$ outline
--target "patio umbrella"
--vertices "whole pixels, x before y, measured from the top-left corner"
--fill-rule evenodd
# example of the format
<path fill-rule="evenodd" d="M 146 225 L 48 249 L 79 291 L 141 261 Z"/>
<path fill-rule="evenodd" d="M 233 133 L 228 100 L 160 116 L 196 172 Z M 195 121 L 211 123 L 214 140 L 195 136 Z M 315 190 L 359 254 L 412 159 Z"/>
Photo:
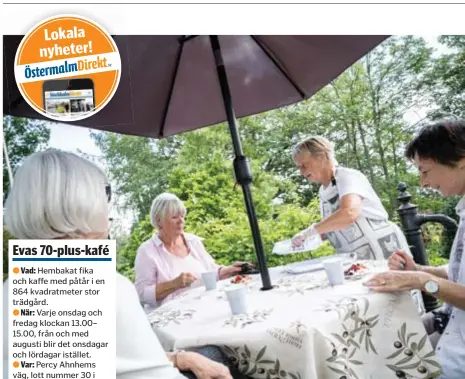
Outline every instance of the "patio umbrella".
<path fill-rule="evenodd" d="M 133 35 L 113 37 L 118 47 L 122 62 L 122 72 L 119 87 L 113 98 L 105 108 L 88 119 L 68 123 L 81 126 L 124 134 L 160 138 L 227 121 L 230 131 L 235 154 L 233 165 L 236 179 L 242 188 L 264 291 L 272 288 L 250 188 L 252 177 L 249 161 L 243 154 L 236 118 L 259 113 L 298 102 L 309 98 L 384 40 L 388 36 L 340 36 L 336 35 L 304 36 L 239 35 L 229 36 L 156 36 Z M 44 119 L 25 102 L 20 94 L 14 79 L 14 57 L 22 36 L 4 36 L 4 113 L 13 116 Z"/>

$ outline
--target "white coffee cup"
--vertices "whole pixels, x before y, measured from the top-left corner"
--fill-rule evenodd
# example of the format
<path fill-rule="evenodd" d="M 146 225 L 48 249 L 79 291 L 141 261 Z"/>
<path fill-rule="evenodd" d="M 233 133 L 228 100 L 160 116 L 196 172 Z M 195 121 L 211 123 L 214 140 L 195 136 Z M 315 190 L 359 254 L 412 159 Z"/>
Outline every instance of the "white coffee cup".
<path fill-rule="evenodd" d="M 246 295 L 247 291 L 246 286 L 240 284 L 232 285 L 226 288 L 225 289 L 226 295 L 233 315 L 243 314 L 247 313 L 247 302 Z"/>
<path fill-rule="evenodd" d="M 217 271 L 209 271 L 201 274 L 202 279 L 204 284 L 207 291 L 216 289 L 217 281 Z"/>
<path fill-rule="evenodd" d="M 344 269 L 343 264 L 344 260 L 340 258 L 331 258 L 324 261 L 323 265 L 327 275 L 329 283 L 333 286 L 338 285 L 342 285 L 344 282 Z"/>

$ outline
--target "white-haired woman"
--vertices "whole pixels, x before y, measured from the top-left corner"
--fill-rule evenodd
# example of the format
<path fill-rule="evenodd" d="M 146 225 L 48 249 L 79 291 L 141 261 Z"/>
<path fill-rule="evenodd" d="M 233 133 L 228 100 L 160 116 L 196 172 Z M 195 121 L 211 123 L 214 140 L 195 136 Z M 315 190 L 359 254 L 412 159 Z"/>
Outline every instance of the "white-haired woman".
<path fill-rule="evenodd" d="M 138 249 L 135 261 L 135 284 L 141 301 L 149 312 L 181 292 L 193 286 L 194 282 L 200 284 L 201 273 L 209 271 L 216 271 L 218 280 L 224 279 L 240 272 L 245 262 L 237 262 L 230 266 L 223 266 L 216 264 L 213 258 L 206 250 L 200 237 L 184 232 L 184 218 L 186 214 L 186 209 L 183 203 L 176 195 L 169 193 L 164 193 L 157 196 L 154 200 L 151 207 L 151 222 L 156 231 L 152 238 L 144 242 Z"/>
<path fill-rule="evenodd" d="M 395 250 L 400 249 L 409 252 L 408 244 L 399 227 L 388 220 L 388 214 L 382 204 L 380 199 L 364 174 L 354 169 L 339 166 L 335 158 L 333 144 L 325 138 L 320 136 L 314 136 L 306 139 L 296 145 L 293 150 L 292 154 L 301 174 L 311 182 L 321 184 L 319 192 L 322 221 L 318 222 L 293 237 L 293 246 L 300 246 L 307 237 L 319 235 L 322 239 L 327 238 L 332 244 L 338 253 L 356 253 L 359 259 L 387 259 Z"/>
<path fill-rule="evenodd" d="M 49 150 L 33 154 L 27 158 L 15 174 L 13 187 L 6 201 L 5 214 L 5 223 L 8 231 L 17 239 L 106 239 L 108 235 L 108 205 L 109 195 L 106 174 L 94 164 L 74 154 L 55 150 Z M 166 354 L 151 328 L 147 318 L 140 304 L 133 284 L 126 278 L 116 272 L 117 303 L 116 310 L 116 378 L 121 379 L 146 379 L 150 378 L 171 379 L 185 378 L 178 369 L 195 373 L 197 378 L 208 379 L 220 378 L 232 379 L 227 367 L 195 353 L 185 352 L 174 354 Z M 8 347 L 5 339 L 8 335 L 6 322 L 4 322 L 4 347 Z M 8 282 L 4 282 L 4 295 L 8 295 Z M 4 362 L 8 360 L 8 349 L 4 349 Z M 4 313 L 4 320 L 8 321 L 8 314 Z M 177 368 L 173 367 L 172 361 L 176 363 Z"/>

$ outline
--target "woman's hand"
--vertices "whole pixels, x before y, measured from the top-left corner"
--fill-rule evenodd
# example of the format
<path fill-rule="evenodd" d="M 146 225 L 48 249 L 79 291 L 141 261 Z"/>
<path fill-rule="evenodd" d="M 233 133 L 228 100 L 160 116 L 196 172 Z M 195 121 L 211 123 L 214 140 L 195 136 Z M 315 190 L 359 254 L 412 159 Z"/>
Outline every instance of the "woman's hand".
<path fill-rule="evenodd" d="M 177 360 L 177 368 L 182 371 L 192 371 L 198 379 L 232 379 L 231 375 L 228 368 L 222 364 L 209 359 L 197 353 L 193 352 L 184 352 L 178 353 Z"/>
<path fill-rule="evenodd" d="M 245 264 L 253 268 L 255 267 L 251 264 L 247 262 L 246 262 L 239 261 L 234 263 L 230 266 L 222 267 L 220 271 L 220 278 L 222 279 L 235 275 L 240 274 L 238 273 L 242 271 L 242 266 Z"/>
<path fill-rule="evenodd" d="M 292 247 L 300 247 L 306 239 L 314 235 L 318 234 L 313 224 L 310 227 L 302 231 L 297 234 L 291 239 Z"/>
<path fill-rule="evenodd" d="M 305 240 L 306 238 L 304 231 L 299 233 L 293 237 L 292 236 L 291 244 L 292 242 L 292 247 L 300 247 Z"/>
<path fill-rule="evenodd" d="M 418 267 L 411 256 L 402 250 L 397 250 L 388 258 L 388 265 L 390 270 L 398 270 L 417 271 Z"/>
<path fill-rule="evenodd" d="M 174 279 L 174 283 L 177 289 L 178 288 L 182 288 L 189 287 L 196 279 L 197 281 L 197 277 L 190 273 L 181 273 L 178 277 Z"/>
<path fill-rule="evenodd" d="M 377 292 L 391 292 L 406 291 L 416 289 L 422 289 L 424 285 L 429 278 L 429 275 L 425 273 L 417 271 L 390 271 L 375 275 L 372 279 L 364 283 L 364 285 Z"/>

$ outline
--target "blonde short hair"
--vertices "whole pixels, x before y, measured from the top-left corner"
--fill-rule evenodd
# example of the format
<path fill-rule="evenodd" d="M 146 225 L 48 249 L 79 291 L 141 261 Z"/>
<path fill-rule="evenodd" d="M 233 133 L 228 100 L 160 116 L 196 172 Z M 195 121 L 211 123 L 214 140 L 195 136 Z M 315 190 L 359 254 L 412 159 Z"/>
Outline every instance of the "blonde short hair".
<path fill-rule="evenodd" d="M 293 147 L 292 152 L 292 156 L 295 161 L 296 156 L 302 154 L 308 154 L 312 156 L 317 156 L 326 155 L 329 160 L 337 164 L 334 154 L 334 144 L 327 139 L 323 137 L 319 136 L 311 136 L 300 142 Z"/>
<path fill-rule="evenodd" d="M 108 232 L 108 202 L 106 191 L 107 178 L 104 171 L 91 162 L 74 154 L 54 149 L 35 153 L 26 158 L 15 174 L 12 188 L 5 203 L 5 222 L 7 230 L 15 237 L 19 239 L 38 239 L 79 238 L 87 234 Z"/>
<path fill-rule="evenodd" d="M 175 195 L 171 193 L 162 193 L 156 197 L 152 203 L 151 210 L 151 223 L 154 228 L 158 228 L 158 220 L 162 220 L 172 215 L 177 214 L 182 214 L 184 217 L 187 212 L 183 202 Z"/>

